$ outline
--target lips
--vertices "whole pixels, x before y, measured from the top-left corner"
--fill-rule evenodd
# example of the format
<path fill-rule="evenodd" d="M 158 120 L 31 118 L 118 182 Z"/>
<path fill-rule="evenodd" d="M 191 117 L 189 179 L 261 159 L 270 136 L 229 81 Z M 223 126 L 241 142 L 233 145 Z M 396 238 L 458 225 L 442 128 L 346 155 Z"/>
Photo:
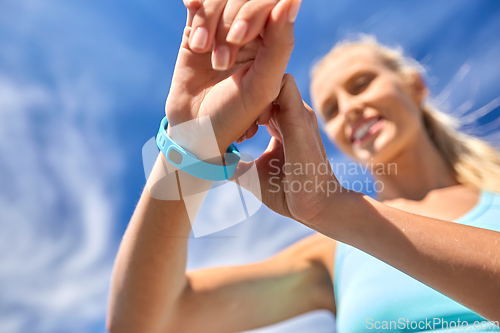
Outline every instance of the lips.
<path fill-rule="evenodd" d="M 351 143 L 358 144 L 366 140 L 366 139 L 380 130 L 382 126 L 384 121 L 381 116 L 373 116 L 361 120 L 356 123 L 351 133 L 350 137 Z"/>

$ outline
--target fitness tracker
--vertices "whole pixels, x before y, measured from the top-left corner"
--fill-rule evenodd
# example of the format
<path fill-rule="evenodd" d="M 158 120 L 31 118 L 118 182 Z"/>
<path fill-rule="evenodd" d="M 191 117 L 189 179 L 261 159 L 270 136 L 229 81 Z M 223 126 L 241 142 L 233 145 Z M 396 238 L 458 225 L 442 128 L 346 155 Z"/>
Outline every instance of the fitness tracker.
<path fill-rule="evenodd" d="M 232 143 L 228 148 L 225 155 L 225 165 L 217 165 L 208 163 L 198 159 L 197 157 L 184 149 L 172 140 L 166 133 L 168 122 L 167 117 L 164 117 L 161 123 L 159 131 L 156 137 L 157 146 L 169 162 L 181 170 L 195 177 L 212 181 L 219 181 L 226 180 L 232 177 L 241 158 L 240 153 L 236 146 Z"/>

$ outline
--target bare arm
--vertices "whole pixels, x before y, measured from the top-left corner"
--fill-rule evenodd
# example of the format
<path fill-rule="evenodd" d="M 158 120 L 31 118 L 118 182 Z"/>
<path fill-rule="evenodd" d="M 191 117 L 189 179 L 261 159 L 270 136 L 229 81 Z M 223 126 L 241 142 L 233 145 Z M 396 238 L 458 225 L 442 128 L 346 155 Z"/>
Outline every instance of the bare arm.
<path fill-rule="evenodd" d="M 354 246 L 372 255 L 453 299 L 490 320 L 500 320 L 500 247 L 500 232 L 473 227 L 413 214 L 387 206 L 361 193 L 351 192 L 344 196 L 335 198 L 336 202 L 330 206 L 330 216 L 335 216 L 335 222 L 331 217 L 316 225 L 315 229 L 326 235 Z"/>
<path fill-rule="evenodd" d="M 255 264 L 232 267 L 224 267 L 194 271 L 187 274 L 189 283 L 178 308 L 179 314 L 172 323 L 173 331 L 192 332 L 234 332 L 258 328 L 276 323 L 313 310 L 325 309 L 335 312 L 335 306 L 331 276 L 336 242 L 320 234 L 316 234 L 303 239 L 282 252 L 264 261 Z"/>
<path fill-rule="evenodd" d="M 107 321 L 107 327 L 110 332 L 159 332 L 164 328 L 171 315 L 174 306 L 180 297 L 187 284 L 185 273 L 187 254 L 187 244 L 191 228 L 185 207 L 182 201 L 163 201 L 154 199 L 145 188 L 125 233 L 116 259 L 112 278 Z M 154 169 L 159 167 L 158 159 Z"/>
<path fill-rule="evenodd" d="M 232 332 L 250 329 L 272 324 L 308 311 L 319 309 L 328 309 L 334 312 L 334 302 L 331 275 L 335 245 L 335 241 L 321 235 L 314 235 L 292 246 L 281 253 L 263 262 L 249 265 L 201 270 L 186 273 L 187 243 L 191 227 L 182 201 L 162 201 L 152 198 L 146 188 L 123 238 L 114 268 L 107 321 L 108 330 L 114 332 Z"/>
<path fill-rule="evenodd" d="M 111 332 L 227 332 L 248 329 L 276 322 L 304 312 L 319 308 L 334 309 L 329 267 L 323 262 L 333 262 L 333 257 L 325 261 L 314 256 L 305 257 L 302 251 L 279 255 L 267 261 L 248 266 L 199 271 L 186 274 L 187 241 L 191 229 L 184 201 L 162 201 L 154 199 L 145 189 L 123 238 L 115 264 L 111 288 L 107 326 Z M 218 0 L 199 2 L 185 0 L 189 13 L 166 106 L 166 112 L 171 126 L 186 123 L 199 124 L 204 116 L 209 116 L 218 148 L 216 152 L 224 152 L 232 141 L 253 136 L 257 130 L 256 119 L 262 124 L 267 122 L 268 109 L 279 93 L 282 77 L 294 45 L 293 25 L 301 0 L 269 0 L 237 1 Z M 197 135 L 209 132 L 186 131 L 184 136 L 173 131 L 168 133 L 180 145 L 202 160 L 218 155 L 207 152 L 207 139 Z M 247 22 L 248 30 L 240 41 L 227 42 L 228 31 L 232 28 L 242 29 L 241 20 Z M 226 47 L 230 48 L 229 64 L 236 63 L 230 69 L 221 71 L 227 56 Z M 322 253 L 333 253 L 333 240 L 321 238 L 331 250 L 321 249 Z"/>
<path fill-rule="evenodd" d="M 361 193 L 345 190 L 332 173 L 283 172 L 283 165 L 304 165 L 304 161 L 315 164 L 317 169 L 326 162 L 326 170 L 331 170 L 320 136 L 314 112 L 302 102 L 297 86 L 291 76 L 286 76 L 277 101 L 281 107 L 273 115 L 270 122 L 276 134 L 267 150 L 257 161 L 264 202 L 275 211 L 295 219 L 327 236 L 355 247 L 385 262 L 460 303 L 490 320 L 500 320 L 500 241 L 500 233 L 488 230 L 413 214 L 387 206 Z M 285 192 L 283 185 L 278 193 L 275 186 L 269 186 L 270 177 L 277 177 L 274 168 L 278 165 L 282 171 L 278 175 L 280 179 L 273 184 L 300 182 L 302 190 Z"/>

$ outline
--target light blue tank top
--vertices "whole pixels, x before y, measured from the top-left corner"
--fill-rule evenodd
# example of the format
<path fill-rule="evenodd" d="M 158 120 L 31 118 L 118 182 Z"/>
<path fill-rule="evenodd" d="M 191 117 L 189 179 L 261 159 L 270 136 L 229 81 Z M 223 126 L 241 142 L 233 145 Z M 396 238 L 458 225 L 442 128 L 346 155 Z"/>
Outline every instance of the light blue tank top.
<path fill-rule="evenodd" d="M 500 332 L 500 328 L 490 324 L 482 317 L 456 302 L 387 264 L 353 247 L 339 242 L 337 246 L 335 258 L 334 287 L 337 309 L 336 324 L 338 333 L 351 333 L 376 331 L 387 332 L 418 332 L 430 330 L 436 332 L 443 330 L 447 332 L 466 332 L 465 327 L 474 332 Z M 491 230 L 500 231 L 500 195 L 492 192 L 481 190 L 478 203 L 468 212 L 454 222 Z"/>

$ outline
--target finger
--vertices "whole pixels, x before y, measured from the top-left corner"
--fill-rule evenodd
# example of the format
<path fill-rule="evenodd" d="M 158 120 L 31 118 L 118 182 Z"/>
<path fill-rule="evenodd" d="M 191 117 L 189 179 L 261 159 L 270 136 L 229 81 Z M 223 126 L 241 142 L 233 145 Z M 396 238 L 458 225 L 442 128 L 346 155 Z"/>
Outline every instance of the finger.
<path fill-rule="evenodd" d="M 262 40 L 261 33 L 266 25 L 267 19 L 279 0 L 251 0 L 244 3 L 236 14 L 225 22 L 230 24 L 230 26 L 224 28 L 223 32 L 217 40 L 217 45 L 224 45 L 223 49 L 226 53 L 228 49 L 230 55 L 220 59 L 228 60 L 227 66 L 230 67 L 233 65 L 240 47 L 249 43 L 254 39 L 258 39 Z"/>
<path fill-rule="evenodd" d="M 280 0 L 252 0 L 243 5 L 239 11 L 238 14 L 232 23 L 231 28 L 226 39 L 229 43 L 236 45 L 243 45 L 257 37 L 264 28 L 271 12 L 279 1 Z"/>
<path fill-rule="evenodd" d="M 195 10 L 199 8 L 202 4 L 203 3 L 199 0 L 183 0 L 183 2 L 186 8 L 190 10 Z"/>
<path fill-rule="evenodd" d="M 272 137 L 277 139 L 280 142 L 282 142 L 282 137 L 280 132 L 279 131 L 276 119 L 276 115 L 279 111 L 281 107 L 277 104 L 273 103 L 272 106 L 271 116 L 269 120 L 266 125 L 266 127 L 269 133 Z"/>
<path fill-rule="evenodd" d="M 258 131 L 258 125 L 254 123 L 250 127 L 246 132 L 246 138 L 247 140 L 252 138 Z"/>
<path fill-rule="evenodd" d="M 253 101 L 258 100 L 269 103 L 276 98 L 280 90 L 282 78 L 287 66 L 292 51 L 294 46 L 294 35 L 293 30 L 295 18 L 302 0 L 281 0 L 273 9 L 269 17 L 264 33 L 262 46 L 257 55 L 254 63 L 251 69 L 245 77 L 245 84 L 249 85 L 248 92 L 248 99 Z"/>
<path fill-rule="evenodd" d="M 236 64 L 248 64 L 249 61 L 251 61 L 255 60 L 257 54 L 262 44 L 262 37 L 258 37 L 246 44 L 242 47 L 239 50 L 236 57 Z"/>
<path fill-rule="evenodd" d="M 273 137 L 270 140 L 267 149 L 263 152 L 261 156 L 255 160 L 255 162 L 259 175 L 260 181 L 265 183 L 269 176 L 269 170 L 274 168 L 270 162 L 272 160 L 280 161 L 282 165 L 284 158 L 283 144 L 280 141 Z"/>
<path fill-rule="evenodd" d="M 272 115 L 273 105 L 274 104 L 270 104 L 261 114 L 257 119 L 256 122 L 257 125 L 266 125 L 269 121 Z"/>
<path fill-rule="evenodd" d="M 248 128 L 242 136 L 236 140 L 237 144 L 239 144 L 246 140 L 251 138 L 257 133 L 258 129 L 258 125 L 257 125 L 254 123 Z"/>
<path fill-rule="evenodd" d="M 269 142 L 268 146 L 264 152 L 265 153 L 270 152 L 274 150 L 279 146 L 281 145 L 280 141 L 277 138 L 273 137 L 272 137 Z"/>
<path fill-rule="evenodd" d="M 276 128 L 277 127 L 271 126 L 268 124 L 266 127 L 268 131 L 268 132 L 271 136 L 272 137 L 276 139 L 281 142 L 282 140 L 281 134 L 279 132 Z"/>
<path fill-rule="evenodd" d="M 238 45 L 234 45 L 226 42 L 226 38 L 232 23 L 240 10 L 248 0 L 228 0 L 225 7 L 218 25 L 214 43 L 214 48 L 212 56 L 212 65 L 214 69 L 223 71 L 228 69 L 235 63 L 238 52 L 240 48 Z"/>
<path fill-rule="evenodd" d="M 227 1 L 228 0 L 205 0 L 196 12 L 192 22 L 192 32 L 189 41 L 189 45 L 191 50 L 198 53 L 203 53 L 207 52 L 211 49 L 214 39 L 219 21 Z"/>
<path fill-rule="evenodd" d="M 271 138 L 267 149 L 260 157 L 250 162 L 244 161 L 240 161 L 237 166 L 234 174 L 230 179 L 231 181 L 240 180 L 240 176 L 244 175 L 255 165 L 258 176 L 258 181 L 260 185 L 260 190 L 259 197 L 265 205 L 269 206 L 270 200 L 275 199 L 274 193 L 270 193 L 268 190 L 270 183 L 269 179 L 276 176 L 276 167 L 280 171 L 284 160 L 283 146 L 279 141 L 274 138 Z M 244 181 L 238 181 L 238 185 L 239 185 L 251 192 L 255 191 L 255 187 L 252 182 Z"/>
<path fill-rule="evenodd" d="M 316 114 L 314 110 L 304 101 L 302 101 L 305 107 L 310 114 L 311 119 L 314 119 L 313 123 L 315 132 L 320 133 L 319 127 Z M 323 143 L 321 143 L 322 150 L 325 157 L 327 156 L 326 151 L 326 150 Z"/>
<path fill-rule="evenodd" d="M 246 131 L 241 137 L 236 140 L 237 145 L 238 144 L 241 144 L 246 138 Z"/>
<path fill-rule="evenodd" d="M 284 138 L 297 136 L 295 133 L 302 135 L 309 131 L 309 127 L 314 128 L 314 124 L 310 121 L 311 115 L 304 106 L 302 98 L 295 81 L 294 77 L 290 74 L 284 74 L 282 81 L 282 86 L 275 103 L 279 105 L 279 109 L 275 109 L 274 119 L 278 129 Z"/>
<path fill-rule="evenodd" d="M 186 25 L 187 27 L 191 27 L 193 19 L 197 10 L 199 9 L 201 5 L 201 1 L 197 0 L 183 0 L 184 4 L 187 9 L 187 16 Z"/>
<path fill-rule="evenodd" d="M 270 184 L 275 182 L 270 182 L 270 178 L 275 177 L 282 177 L 282 167 L 285 160 L 283 144 L 275 138 L 271 138 L 267 149 L 260 157 L 255 160 L 255 164 L 258 173 L 262 196 L 262 202 L 267 205 L 269 204 L 269 200 L 279 194 L 274 194 L 269 192 Z"/>

